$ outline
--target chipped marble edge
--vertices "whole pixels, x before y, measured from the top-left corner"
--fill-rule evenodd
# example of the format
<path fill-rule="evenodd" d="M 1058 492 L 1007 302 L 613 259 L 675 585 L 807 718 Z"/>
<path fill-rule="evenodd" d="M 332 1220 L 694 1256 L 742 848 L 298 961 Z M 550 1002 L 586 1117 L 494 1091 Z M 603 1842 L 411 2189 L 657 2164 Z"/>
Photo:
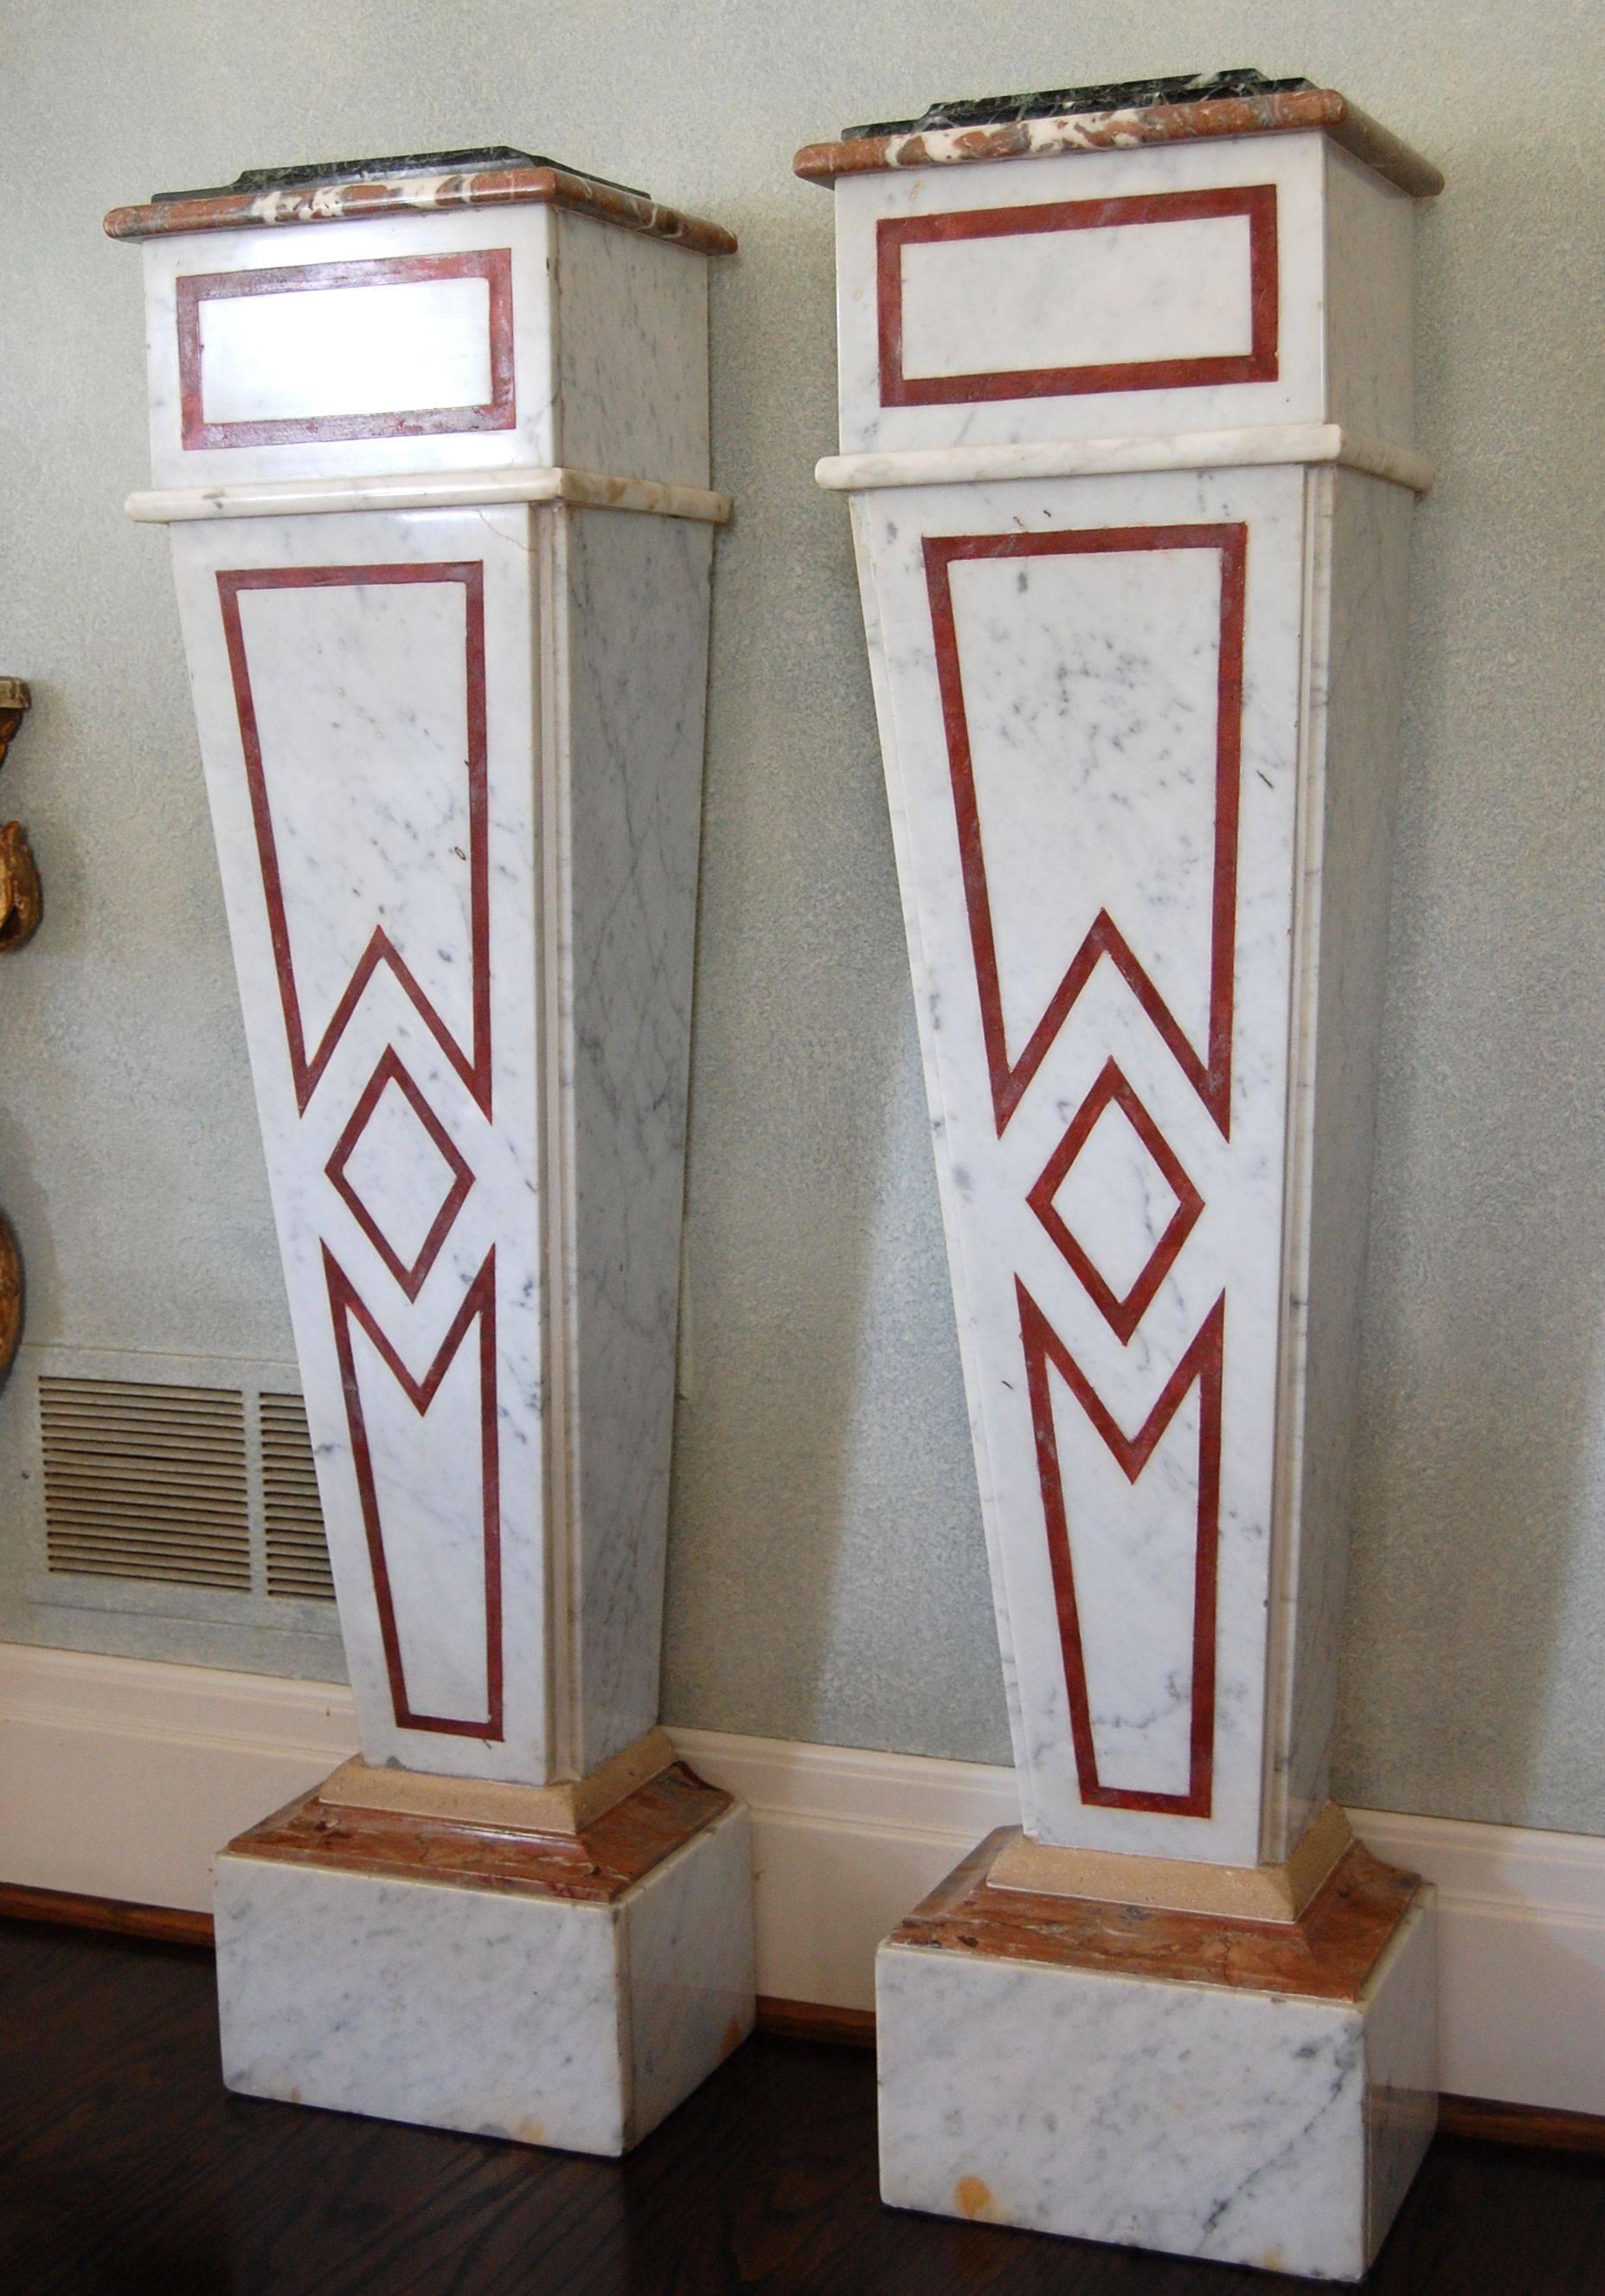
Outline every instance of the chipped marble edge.
<path fill-rule="evenodd" d="M 1436 477 L 1432 463 L 1417 451 L 1327 423 L 1298 423 L 1156 434 L 1124 434 L 1101 439 L 864 452 L 823 457 L 815 466 L 817 484 L 836 490 L 990 482 L 1120 472 L 1158 472 L 1291 463 L 1333 463 L 1397 483 L 1421 495 L 1430 491 Z"/>
<path fill-rule="evenodd" d="M 734 234 L 706 219 L 681 213 L 639 194 L 553 168 L 524 167 L 351 180 L 251 193 L 227 193 L 118 207 L 104 217 L 103 230 L 114 240 L 134 241 L 200 232 L 343 221 L 365 217 L 522 203 L 556 205 L 708 255 L 733 253 L 738 247 Z"/>
<path fill-rule="evenodd" d="M 840 176 L 992 160 L 1052 156 L 1085 150 L 1127 149 L 1191 140 L 1323 129 L 1355 157 L 1413 197 L 1434 197 L 1444 189 L 1444 177 L 1433 165 L 1331 88 L 1055 116 L 1028 120 L 815 144 L 804 147 L 794 157 L 794 172 L 807 180 L 829 184 Z"/>
<path fill-rule="evenodd" d="M 189 521 L 375 511 L 397 511 L 559 502 L 576 506 L 643 512 L 717 525 L 730 521 L 733 499 L 725 493 L 678 484 L 553 466 L 534 466 L 521 469 L 427 474 L 404 473 L 340 479 L 298 479 L 135 492 L 126 498 L 127 513 L 138 522 L 173 523 Z"/>

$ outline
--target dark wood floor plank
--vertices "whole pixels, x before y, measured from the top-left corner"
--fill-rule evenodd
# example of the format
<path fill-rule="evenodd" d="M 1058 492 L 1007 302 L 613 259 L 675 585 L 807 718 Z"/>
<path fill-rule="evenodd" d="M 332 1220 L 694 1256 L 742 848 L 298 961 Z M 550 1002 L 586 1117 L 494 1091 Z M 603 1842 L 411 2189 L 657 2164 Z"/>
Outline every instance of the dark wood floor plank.
<path fill-rule="evenodd" d="M 211 1957 L 196 1948 L 0 1922 L 0 2289 L 7 2296 L 1273 2296 L 1307 2283 L 886 2210 L 876 2195 L 873 2060 L 866 2051 L 765 2036 L 749 2044 L 633 2155 L 618 2164 L 229 2096 L 219 2082 Z M 1440 2138 L 1368 2285 L 1372 2296 L 1601 2296 L 1605 2288 L 1605 2160 L 1453 2137 Z"/>

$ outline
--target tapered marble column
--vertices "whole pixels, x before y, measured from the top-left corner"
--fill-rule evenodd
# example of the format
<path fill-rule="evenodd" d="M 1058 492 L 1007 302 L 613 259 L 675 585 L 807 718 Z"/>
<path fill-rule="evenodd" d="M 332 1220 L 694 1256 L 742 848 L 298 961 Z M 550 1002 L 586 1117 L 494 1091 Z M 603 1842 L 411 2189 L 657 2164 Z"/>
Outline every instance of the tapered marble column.
<path fill-rule="evenodd" d="M 800 153 L 798 171 L 836 192 L 842 452 L 818 476 L 849 493 L 1025 1824 L 980 1849 L 882 1948 L 879 1974 L 884 2194 L 894 2202 L 1343 2278 L 1364 2270 L 1428 2140 L 1434 2083 L 1430 1892 L 1372 1860 L 1328 1799 L 1412 511 L 1429 474 L 1409 442 L 1412 201 L 1438 188 L 1434 172 L 1331 92 L 1233 74 L 1216 83 L 962 106 Z"/>
<path fill-rule="evenodd" d="M 502 151 L 271 173 L 113 212 L 108 232 L 144 244 L 154 490 L 130 500 L 135 518 L 167 523 L 298 1353 L 361 1734 L 361 1758 L 218 1859 L 217 1919 L 225 2077 L 241 2090 L 610 2152 L 638 2138 L 746 2032 L 753 2008 L 747 1816 L 678 1765 L 657 1721 L 711 555 L 729 502 L 708 488 L 707 266 L 731 236 L 617 186 Z"/>

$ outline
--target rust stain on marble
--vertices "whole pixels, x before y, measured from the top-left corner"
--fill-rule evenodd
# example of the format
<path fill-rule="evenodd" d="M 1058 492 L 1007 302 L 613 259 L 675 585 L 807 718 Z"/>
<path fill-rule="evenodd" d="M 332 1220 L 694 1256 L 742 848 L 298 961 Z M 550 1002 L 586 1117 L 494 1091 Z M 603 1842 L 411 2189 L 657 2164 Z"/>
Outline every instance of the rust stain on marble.
<path fill-rule="evenodd" d="M 953 2192 L 953 2201 L 957 2212 L 970 2220 L 979 2220 L 988 2216 L 994 2209 L 994 2196 L 990 2187 L 983 2179 L 972 2174 L 966 2174 L 957 2180 Z"/>

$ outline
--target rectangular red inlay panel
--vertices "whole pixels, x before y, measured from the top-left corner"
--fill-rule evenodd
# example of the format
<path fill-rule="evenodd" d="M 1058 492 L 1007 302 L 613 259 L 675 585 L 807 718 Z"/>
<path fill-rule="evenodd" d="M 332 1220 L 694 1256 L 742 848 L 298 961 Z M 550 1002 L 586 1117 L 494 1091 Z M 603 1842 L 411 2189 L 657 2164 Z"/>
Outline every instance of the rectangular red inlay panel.
<path fill-rule="evenodd" d="M 446 434 L 511 429 L 516 422 L 510 249 L 493 249 L 427 256 L 379 258 L 178 277 L 175 283 L 183 449 L 192 451 L 301 443 Z M 287 418 L 209 422 L 203 412 L 202 305 L 234 298 L 434 283 L 482 277 L 487 283 L 491 393 L 483 404 Z"/>
<path fill-rule="evenodd" d="M 1278 370 L 1279 286 L 1275 185 L 1261 184 L 1092 201 L 1064 201 L 880 220 L 877 227 L 877 280 L 880 400 L 888 408 L 1275 381 Z M 1250 347 L 1247 353 L 1006 370 L 979 367 L 972 373 L 930 377 L 910 377 L 904 372 L 904 249 L 911 243 L 1009 238 L 1099 228 L 1149 226 L 1235 217 L 1247 217 L 1249 232 Z M 978 350 L 985 351 L 985 330 L 979 330 Z"/>

